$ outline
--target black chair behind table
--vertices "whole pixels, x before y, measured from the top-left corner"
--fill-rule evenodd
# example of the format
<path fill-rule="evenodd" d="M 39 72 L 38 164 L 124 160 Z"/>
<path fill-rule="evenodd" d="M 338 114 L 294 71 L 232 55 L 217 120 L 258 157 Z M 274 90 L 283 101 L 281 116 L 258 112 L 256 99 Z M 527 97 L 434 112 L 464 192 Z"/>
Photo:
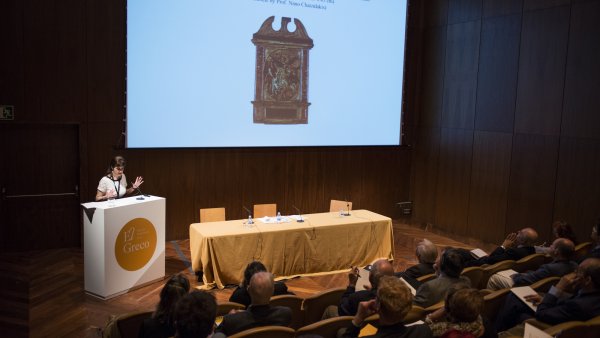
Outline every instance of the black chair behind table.
<path fill-rule="evenodd" d="M 299 328 L 296 332 L 297 337 L 303 335 L 308 335 L 310 334 L 322 336 L 324 338 L 336 338 L 337 334 L 340 329 L 348 327 L 351 323 L 353 318 L 352 316 L 340 316 L 322 320 Z"/>
<path fill-rule="evenodd" d="M 146 311 L 142 312 L 134 312 L 123 315 L 118 318 L 116 324 L 119 332 L 122 338 L 137 338 L 142 324 L 144 320 L 152 316 L 153 311 Z"/>
<path fill-rule="evenodd" d="M 320 321 L 325 310 L 328 306 L 333 305 L 337 306 L 340 302 L 341 298 L 343 294 L 347 289 L 343 287 L 338 288 L 329 289 L 308 297 L 304 299 L 303 305 L 304 317 L 304 325 L 308 325 Z"/>
<path fill-rule="evenodd" d="M 296 333 L 294 329 L 288 327 L 278 326 L 265 326 L 249 329 L 232 335 L 228 338 L 294 338 Z"/>
<path fill-rule="evenodd" d="M 295 295 L 280 295 L 271 297 L 270 302 L 270 306 L 282 306 L 290 308 L 292 311 L 292 321 L 290 327 L 294 329 L 298 329 L 304 325 L 304 314 L 302 308 L 302 306 L 304 299 Z"/>

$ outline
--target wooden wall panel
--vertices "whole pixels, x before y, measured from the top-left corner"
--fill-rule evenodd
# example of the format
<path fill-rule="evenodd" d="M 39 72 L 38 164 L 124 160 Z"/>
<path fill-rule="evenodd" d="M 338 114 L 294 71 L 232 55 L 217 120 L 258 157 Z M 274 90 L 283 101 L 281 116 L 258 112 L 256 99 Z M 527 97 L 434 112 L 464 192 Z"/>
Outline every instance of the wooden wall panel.
<path fill-rule="evenodd" d="M 476 131 L 474 136 L 473 153 L 473 160 L 470 184 L 468 228 L 466 234 L 471 237 L 481 239 L 488 242 L 497 243 L 501 242 L 505 235 L 506 214 L 508 194 L 508 186 L 510 171 L 512 144 L 512 133 L 503 133 Z"/>
<path fill-rule="evenodd" d="M 468 130 L 450 129 L 442 129 L 439 153 L 439 160 L 436 190 L 435 215 L 435 220 L 436 224 L 446 230 L 454 233 L 465 234 L 467 229 L 468 212 L 469 202 L 469 189 L 465 189 L 470 185 L 471 175 L 471 169 L 473 145 L 473 132 Z"/>
<path fill-rule="evenodd" d="M 473 128 L 476 98 L 480 32 L 481 20 L 448 25 L 445 66 L 443 106 L 442 109 L 442 126 L 449 128 Z"/>
<path fill-rule="evenodd" d="M 423 220 L 433 224 L 435 212 L 436 190 L 439 160 L 439 155 L 441 132 L 440 128 L 420 128 L 416 130 L 417 137 L 414 146 L 413 158 L 411 168 L 411 199 L 413 202 L 413 218 L 416 220 Z"/>
<path fill-rule="evenodd" d="M 572 1 L 570 0 L 524 0 L 524 6 L 523 6 L 525 11 L 535 10 L 554 7 L 559 6 L 567 5 Z"/>
<path fill-rule="evenodd" d="M 561 111 L 564 85 L 564 79 L 569 20 L 569 7 L 556 7 L 548 9 L 524 13 L 521 40 L 518 81 L 517 104 L 515 118 L 515 131 L 519 133 L 527 133 L 549 135 L 558 135 L 560 130 Z"/>
<path fill-rule="evenodd" d="M 579 240 L 584 241 L 589 239 L 591 228 L 600 218 L 600 181 L 598 177 L 600 170 L 600 140 L 594 139 L 570 138 L 566 137 L 561 139 L 556 191 L 554 219 L 565 219 L 573 225 Z"/>
<path fill-rule="evenodd" d="M 425 2 L 425 14 L 423 15 L 425 27 L 438 26 L 444 26 L 447 24 L 448 14 L 448 10 L 449 0 L 431 0 Z M 411 1 L 412 4 L 416 1 Z"/>
<path fill-rule="evenodd" d="M 448 24 L 460 23 L 462 22 L 478 20 L 481 18 L 482 8 L 482 0 L 454 0 L 449 2 L 448 9 Z"/>
<path fill-rule="evenodd" d="M 512 133 L 514 126 L 514 120 L 516 89 L 518 68 L 519 48 L 521 21 L 521 14 L 485 19 L 482 24 L 480 55 L 479 69 L 477 79 L 477 97 L 475 123 L 475 129 L 482 130 Z"/>
<path fill-rule="evenodd" d="M 321 165 L 323 153 L 315 148 L 301 149 L 303 148 L 295 148 L 287 151 L 286 171 L 285 190 L 286 194 L 285 198 L 286 204 L 285 209 L 287 213 L 294 214 L 298 213 L 293 207 L 299 208 L 302 213 L 306 213 L 310 210 L 316 211 L 325 211 L 329 210 L 329 199 L 326 199 L 324 188 L 324 177 Z"/>
<path fill-rule="evenodd" d="M 600 80 L 600 44 L 598 40 L 600 36 L 600 0 L 586 3 L 573 4 L 571 14 L 571 20 L 565 82 L 564 105 L 562 119 L 561 135 L 573 137 L 600 138 Z"/>
<path fill-rule="evenodd" d="M 483 0 L 483 17 L 486 18 L 500 16 L 516 14 L 521 14 L 523 5 L 523 0 Z"/>
<path fill-rule="evenodd" d="M 22 114 L 21 110 L 24 101 L 23 52 L 23 1 L 14 0 L 8 1 L 0 1 L 0 13 L 3 13 L 3 20 L 0 20 L 0 45 L 4 51 L 0 55 L 0 104 L 14 105 L 16 109 L 16 114 Z"/>
<path fill-rule="evenodd" d="M 326 204 L 322 210 L 329 210 L 329 203 L 330 199 L 345 200 L 353 201 L 353 208 L 358 209 L 362 208 L 361 179 L 363 176 L 361 165 L 356 165 L 363 161 L 362 155 L 362 148 L 330 148 L 324 150 L 321 166 L 323 171 L 324 193 L 324 199 Z"/>
<path fill-rule="evenodd" d="M 514 231 L 527 226 L 535 227 L 544 241 L 550 235 L 549 226 L 553 220 L 553 210 L 558 154 L 559 137 L 553 136 L 514 134 L 508 197 L 507 220 L 507 227 L 506 232 Z"/>
<path fill-rule="evenodd" d="M 416 120 L 418 125 L 432 127 L 440 127 L 441 123 L 443 96 L 446 35 L 446 27 L 426 28 L 424 32 L 423 55 L 423 65 L 420 93 L 427 93 L 427 97 L 421 101 L 419 106 L 421 109 Z"/>

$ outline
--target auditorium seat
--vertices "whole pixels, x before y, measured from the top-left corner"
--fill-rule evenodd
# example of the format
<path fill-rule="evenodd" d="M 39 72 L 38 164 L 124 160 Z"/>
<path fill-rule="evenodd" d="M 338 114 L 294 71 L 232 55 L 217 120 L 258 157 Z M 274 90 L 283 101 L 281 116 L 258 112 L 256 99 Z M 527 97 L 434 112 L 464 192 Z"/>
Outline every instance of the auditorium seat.
<path fill-rule="evenodd" d="M 480 267 L 474 266 L 472 267 L 468 267 L 463 269 L 461 275 L 466 277 L 469 278 L 469 279 L 471 283 L 471 287 L 475 288 L 479 287 L 484 274 L 484 269 Z"/>
<path fill-rule="evenodd" d="M 219 302 L 217 305 L 217 316 L 223 316 L 227 314 L 232 310 L 243 310 L 246 308 L 244 304 L 242 304 L 235 302 L 231 302 L 227 301 L 225 302 Z"/>
<path fill-rule="evenodd" d="M 330 203 L 330 207 L 329 211 L 332 212 L 339 212 L 341 209 L 345 212 L 351 210 L 352 210 L 352 202 L 348 201 L 335 200 L 331 200 Z"/>
<path fill-rule="evenodd" d="M 285 294 L 287 295 L 280 295 L 274 296 L 270 298 L 270 306 L 282 306 L 290 308 L 292 311 L 292 321 L 290 327 L 294 329 L 297 329 L 304 326 L 304 314 L 302 308 L 302 306 L 304 299 L 295 295 Z"/>
<path fill-rule="evenodd" d="M 246 330 L 235 334 L 228 337 L 229 338 L 294 338 L 296 331 L 292 328 L 281 326 L 264 326 Z"/>
<path fill-rule="evenodd" d="M 592 248 L 594 243 L 590 242 L 585 242 L 579 244 L 575 246 L 575 248 L 572 260 L 576 262 L 580 262 L 585 257 L 586 257 L 589 252 Z"/>
<path fill-rule="evenodd" d="M 431 280 L 436 278 L 436 274 L 435 273 L 429 274 L 421 276 L 415 279 L 418 281 L 422 283 L 424 283 Z"/>
<path fill-rule="evenodd" d="M 523 273 L 529 271 L 537 270 L 540 266 L 546 262 L 546 255 L 541 253 L 535 253 L 537 254 L 532 254 L 525 257 L 515 262 L 515 263 L 512 269 L 520 273 Z"/>
<path fill-rule="evenodd" d="M 307 325 L 320 321 L 325 310 L 328 306 L 333 305 L 338 306 L 340 302 L 342 296 L 346 289 L 345 287 L 340 287 L 326 290 L 305 298 L 303 304 L 303 309 L 305 318 L 304 321 L 304 325 Z"/>
<path fill-rule="evenodd" d="M 255 204 L 254 207 L 253 214 L 254 218 L 261 218 L 266 216 L 268 217 L 272 217 L 276 216 L 277 212 L 277 204 Z"/>
<path fill-rule="evenodd" d="M 352 323 L 353 316 L 340 316 L 322 320 L 299 328 L 296 332 L 297 337 L 303 335 L 318 335 L 324 338 L 337 338 L 337 333 L 340 329 L 348 327 Z"/>
<path fill-rule="evenodd" d="M 514 260 L 504 260 L 491 265 L 482 266 L 484 272 L 481 279 L 479 286 L 476 288 L 482 289 L 486 288 L 489 279 L 494 273 L 505 270 L 510 269 L 514 266 L 515 262 Z M 472 286 L 475 287 L 477 286 Z"/>
<path fill-rule="evenodd" d="M 217 208 L 201 208 L 200 211 L 200 223 L 211 222 L 225 221 L 226 220 L 225 213 L 225 209 L 224 207 L 221 207 Z"/>
<path fill-rule="evenodd" d="M 136 312 L 128 313 L 118 317 L 116 320 L 116 324 L 121 337 L 125 338 L 128 337 L 138 337 L 141 326 L 144 320 L 152 316 L 153 311 L 145 311 L 141 312 Z"/>

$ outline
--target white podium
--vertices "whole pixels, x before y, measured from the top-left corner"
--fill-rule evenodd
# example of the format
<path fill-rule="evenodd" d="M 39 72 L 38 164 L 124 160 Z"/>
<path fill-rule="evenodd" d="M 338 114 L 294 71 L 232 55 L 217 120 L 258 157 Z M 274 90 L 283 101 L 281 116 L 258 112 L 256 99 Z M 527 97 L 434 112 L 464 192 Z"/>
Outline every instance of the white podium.
<path fill-rule="evenodd" d="M 85 291 L 89 294 L 104 299 L 108 299 L 127 292 L 131 289 L 162 279 L 165 275 L 165 199 L 161 197 L 150 196 L 140 200 L 138 196 L 114 200 L 111 205 L 108 201 L 83 203 L 84 235 L 84 269 Z"/>

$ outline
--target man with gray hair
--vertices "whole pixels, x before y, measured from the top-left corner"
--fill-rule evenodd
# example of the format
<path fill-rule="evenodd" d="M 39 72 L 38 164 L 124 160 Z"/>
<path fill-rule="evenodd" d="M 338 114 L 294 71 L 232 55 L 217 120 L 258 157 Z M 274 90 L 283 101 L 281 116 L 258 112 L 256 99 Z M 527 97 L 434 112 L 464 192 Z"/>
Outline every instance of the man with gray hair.
<path fill-rule="evenodd" d="M 415 289 L 419 287 L 421 283 L 417 281 L 417 278 L 430 274 L 435 274 L 434 264 L 438 255 L 438 251 L 436 245 L 427 239 L 423 239 L 423 241 L 419 242 L 415 250 L 415 256 L 417 257 L 418 263 L 401 272 L 395 274 L 397 278 L 402 278 L 411 285 Z"/>
<path fill-rule="evenodd" d="M 223 317 L 221 324 L 216 328 L 214 337 L 218 337 L 229 336 L 245 330 L 261 326 L 268 326 L 272 325 L 279 326 L 289 326 L 292 319 L 292 313 L 289 307 L 275 306 L 270 306 L 269 303 L 274 291 L 274 283 L 272 274 L 268 272 L 257 272 L 251 278 L 248 286 L 248 290 L 251 300 L 251 304 L 245 311 L 241 311 L 229 314 Z"/>
<path fill-rule="evenodd" d="M 574 245 L 571 240 L 564 238 L 557 238 L 549 248 L 549 255 L 554 259 L 550 263 L 541 265 L 537 270 L 520 273 L 515 273 L 509 276 L 503 271 L 496 273 L 490 277 L 487 285 L 487 289 L 496 290 L 517 286 L 530 285 L 545 278 L 553 276 L 561 277 L 566 274 L 575 271 L 577 264 L 571 258 L 574 252 Z"/>

